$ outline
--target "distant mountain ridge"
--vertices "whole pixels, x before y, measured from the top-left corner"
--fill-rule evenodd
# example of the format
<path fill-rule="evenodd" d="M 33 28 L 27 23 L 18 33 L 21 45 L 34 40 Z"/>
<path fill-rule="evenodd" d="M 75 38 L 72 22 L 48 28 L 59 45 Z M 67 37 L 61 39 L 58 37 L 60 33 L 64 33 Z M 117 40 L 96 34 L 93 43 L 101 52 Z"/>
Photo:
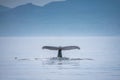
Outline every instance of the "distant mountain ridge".
<path fill-rule="evenodd" d="M 12 8 L 5 7 L 0 5 L 0 12 L 4 12 L 10 10 Z"/>
<path fill-rule="evenodd" d="M 109 0 L 67 0 L 68 1 L 57 2 L 53 2 L 46 5 L 42 7 L 41 6 L 37 6 L 31 3 L 30 3 L 23 5 L 18 6 L 14 8 L 9 8 L 1 6 L 0 7 L 0 30 L 1 34 L 0 35 L 49 35 L 47 34 L 54 35 L 64 35 L 64 33 L 74 35 L 82 35 L 88 33 L 91 35 L 96 34 L 96 33 L 102 35 L 100 34 L 105 34 L 107 29 L 108 23 L 111 27 L 110 30 L 112 30 L 111 22 L 113 18 L 115 20 L 114 24 L 119 24 L 119 20 L 118 19 L 120 12 L 118 6 L 120 6 L 118 2 L 114 3 L 108 3 Z M 116 30 L 119 27 L 117 26 L 113 28 Z M 119 0 L 115 0 L 117 1 Z"/>

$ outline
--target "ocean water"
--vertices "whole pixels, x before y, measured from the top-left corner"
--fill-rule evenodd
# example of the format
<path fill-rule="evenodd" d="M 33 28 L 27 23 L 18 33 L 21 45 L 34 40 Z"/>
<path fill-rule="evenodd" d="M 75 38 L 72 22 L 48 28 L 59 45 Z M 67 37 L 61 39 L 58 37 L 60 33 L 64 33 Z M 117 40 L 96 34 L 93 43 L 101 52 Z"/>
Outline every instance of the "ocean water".
<path fill-rule="evenodd" d="M 120 80 L 120 37 L 107 37 L 103 36 L 105 37 L 0 37 L 0 80 Z M 75 50 L 63 51 L 63 56 L 71 59 L 69 60 L 53 60 L 49 59 L 57 56 L 57 51 L 44 50 L 43 51 L 42 46 L 69 46 L 73 45 L 78 46 L 82 49 L 78 50 Z M 74 58 L 76 60 L 70 60 Z M 81 60 L 77 59 L 80 58 Z"/>

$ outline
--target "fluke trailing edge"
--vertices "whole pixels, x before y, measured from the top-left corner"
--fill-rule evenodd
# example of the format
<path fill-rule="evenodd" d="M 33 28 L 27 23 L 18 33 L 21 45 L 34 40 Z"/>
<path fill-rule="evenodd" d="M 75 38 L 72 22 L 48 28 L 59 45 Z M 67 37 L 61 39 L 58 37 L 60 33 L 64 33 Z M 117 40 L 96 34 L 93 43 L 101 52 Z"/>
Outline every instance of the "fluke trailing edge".
<path fill-rule="evenodd" d="M 76 49 L 80 49 L 80 47 L 76 46 L 65 46 L 63 47 L 59 46 L 61 47 L 49 46 L 43 46 L 42 49 L 54 50 L 58 50 L 58 55 L 56 56 L 62 58 L 62 50 L 69 50 Z"/>

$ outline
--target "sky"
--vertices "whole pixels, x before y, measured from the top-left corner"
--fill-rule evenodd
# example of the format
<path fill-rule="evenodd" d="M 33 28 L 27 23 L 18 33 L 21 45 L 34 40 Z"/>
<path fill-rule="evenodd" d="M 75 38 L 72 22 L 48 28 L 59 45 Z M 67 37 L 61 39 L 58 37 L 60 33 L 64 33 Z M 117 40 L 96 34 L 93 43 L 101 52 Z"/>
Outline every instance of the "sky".
<path fill-rule="evenodd" d="M 32 13 L 31 11 L 27 9 L 27 10 L 23 8 L 23 13 L 19 7 L 20 10 L 16 10 L 17 12 L 14 13 L 14 9 L 13 12 L 6 13 L 4 17 L 2 16 L 0 20 L 0 25 L 1 23 L 0 30 L 0 36 L 87 36 L 120 36 L 120 0 L 0 0 L 0 5 L 2 5 L 8 7 L 17 9 L 16 8 L 17 6 L 24 5 L 28 3 L 31 3 L 38 6 L 44 6 L 39 8 L 44 11 L 41 11 L 41 12 L 34 7 L 32 5 L 28 5 L 31 7 L 32 6 Z M 51 3 L 55 1 L 57 2 L 55 3 Z M 36 14 L 37 11 L 37 16 Z"/>
<path fill-rule="evenodd" d="M 22 5 L 29 3 L 31 3 L 39 6 L 43 6 L 51 2 L 58 1 L 65 1 L 63 0 L 0 0 L 0 5 L 1 5 L 12 8 Z"/>

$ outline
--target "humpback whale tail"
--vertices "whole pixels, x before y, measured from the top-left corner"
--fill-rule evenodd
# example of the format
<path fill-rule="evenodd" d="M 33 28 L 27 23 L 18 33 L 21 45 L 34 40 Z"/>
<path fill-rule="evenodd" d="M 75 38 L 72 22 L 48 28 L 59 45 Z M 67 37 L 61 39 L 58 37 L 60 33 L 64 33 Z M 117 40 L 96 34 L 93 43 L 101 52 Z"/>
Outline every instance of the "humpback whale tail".
<path fill-rule="evenodd" d="M 43 46 L 42 49 L 54 50 L 58 50 L 58 55 L 56 56 L 62 58 L 62 50 L 69 50 L 76 49 L 80 49 L 80 47 L 76 46 L 67 46 L 61 47 L 49 46 Z"/>

